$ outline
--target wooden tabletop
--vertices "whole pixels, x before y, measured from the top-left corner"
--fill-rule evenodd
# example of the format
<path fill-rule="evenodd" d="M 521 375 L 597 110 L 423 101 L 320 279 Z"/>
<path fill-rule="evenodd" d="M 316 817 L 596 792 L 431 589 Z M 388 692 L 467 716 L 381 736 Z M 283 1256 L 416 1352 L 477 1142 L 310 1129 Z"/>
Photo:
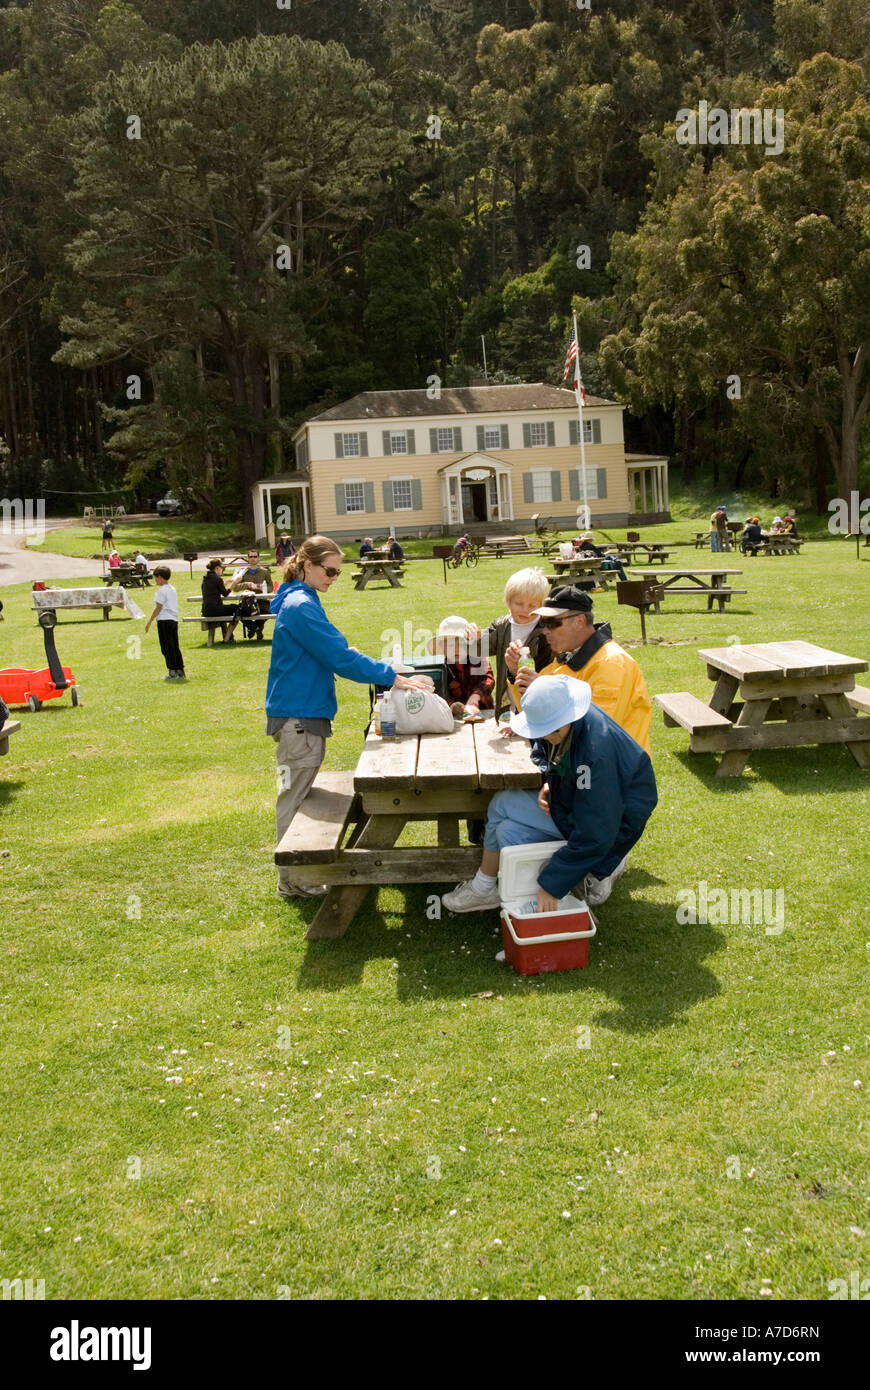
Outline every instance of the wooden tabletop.
<path fill-rule="evenodd" d="M 452 734 L 399 735 L 395 740 L 386 740 L 369 733 L 354 776 L 354 787 L 357 792 L 400 790 L 436 791 L 440 789 L 461 788 L 466 790 L 540 787 L 540 773 L 531 760 L 529 743 L 524 739 L 502 736 L 491 716 L 479 723 L 457 724 Z"/>
<path fill-rule="evenodd" d="M 867 661 L 830 651 L 814 644 L 796 640 L 784 642 L 738 645 L 722 648 L 698 650 L 698 656 L 708 667 L 747 682 L 858 674 L 868 669 Z"/>

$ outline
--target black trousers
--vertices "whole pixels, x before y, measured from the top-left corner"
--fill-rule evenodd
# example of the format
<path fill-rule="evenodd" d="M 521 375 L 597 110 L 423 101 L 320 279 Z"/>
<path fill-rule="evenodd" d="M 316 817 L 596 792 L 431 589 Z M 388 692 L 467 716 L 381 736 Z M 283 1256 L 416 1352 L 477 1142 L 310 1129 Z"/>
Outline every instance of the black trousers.
<path fill-rule="evenodd" d="M 160 648 L 169 671 L 184 671 L 183 659 L 178 642 L 178 621 L 166 619 L 157 621 L 157 626 Z"/>

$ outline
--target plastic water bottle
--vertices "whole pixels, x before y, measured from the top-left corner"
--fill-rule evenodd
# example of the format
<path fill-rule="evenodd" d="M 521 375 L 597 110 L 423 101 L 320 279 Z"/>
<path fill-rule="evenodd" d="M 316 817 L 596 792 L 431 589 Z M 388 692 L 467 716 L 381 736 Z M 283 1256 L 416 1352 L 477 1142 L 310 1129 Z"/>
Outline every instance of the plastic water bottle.
<path fill-rule="evenodd" d="M 377 736 L 381 736 L 381 721 L 383 693 L 377 695 L 373 711 L 373 723 L 374 731 Z"/>
<path fill-rule="evenodd" d="M 381 737 L 385 740 L 393 740 L 396 736 L 396 722 L 394 701 L 389 690 L 384 694 L 381 704 L 381 715 L 380 719 Z"/>
<path fill-rule="evenodd" d="M 530 653 L 530 649 L 527 645 L 523 645 L 520 649 L 520 658 L 518 664 L 518 671 L 524 669 L 535 670 L 535 664 Z"/>

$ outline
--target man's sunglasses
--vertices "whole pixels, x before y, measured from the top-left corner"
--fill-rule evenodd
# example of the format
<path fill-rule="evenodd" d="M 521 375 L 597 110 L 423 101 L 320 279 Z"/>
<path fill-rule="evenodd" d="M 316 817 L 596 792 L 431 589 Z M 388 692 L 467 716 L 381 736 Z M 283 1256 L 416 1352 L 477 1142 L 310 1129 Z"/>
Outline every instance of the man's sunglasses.
<path fill-rule="evenodd" d="M 544 630 L 553 630 L 558 628 L 565 622 L 565 618 L 541 618 L 538 625 Z"/>

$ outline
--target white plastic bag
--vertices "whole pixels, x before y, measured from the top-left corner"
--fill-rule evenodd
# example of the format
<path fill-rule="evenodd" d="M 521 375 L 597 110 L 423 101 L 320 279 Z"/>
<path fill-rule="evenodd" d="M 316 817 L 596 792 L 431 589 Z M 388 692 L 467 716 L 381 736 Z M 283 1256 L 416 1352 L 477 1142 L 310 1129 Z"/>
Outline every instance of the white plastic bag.
<path fill-rule="evenodd" d="M 574 549 L 572 542 L 559 542 L 559 549 L 560 559 L 567 561 L 573 559 Z"/>
<path fill-rule="evenodd" d="M 392 689 L 392 696 L 395 709 L 397 734 L 450 733 L 454 731 L 454 719 L 449 706 L 446 701 L 435 693 L 417 689 L 401 690 Z"/>

